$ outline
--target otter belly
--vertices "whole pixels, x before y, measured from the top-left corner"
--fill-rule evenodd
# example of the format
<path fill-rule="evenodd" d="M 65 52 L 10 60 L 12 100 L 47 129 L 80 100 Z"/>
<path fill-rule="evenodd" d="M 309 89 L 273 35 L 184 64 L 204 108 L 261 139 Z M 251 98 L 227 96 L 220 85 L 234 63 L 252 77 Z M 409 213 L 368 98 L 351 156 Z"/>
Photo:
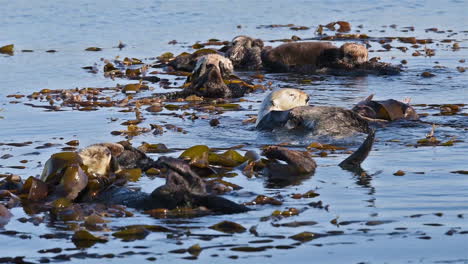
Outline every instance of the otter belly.
<path fill-rule="evenodd" d="M 297 107 L 291 110 L 289 115 L 289 119 L 286 125 L 287 127 L 296 129 L 299 128 L 305 129 L 317 135 L 322 135 L 341 136 L 350 135 L 356 133 L 367 133 L 370 131 L 368 123 L 353 111 L 337 107 L 321 106 L 303 106 L 301 107 Z"/>
<path fill-rule="evenodd" d="M 278 128 L 297 129 L 301 129 L 314 134 L 319 135 L 344 136 L 356 133 L 367 133 L 370 131 L 368 123 L 357 114 L 350 110 L 337 107 L 319 106 L 300 106 L 288 111 L 272 111 L 262 117 L 256 127 L 258 130 L 272 130 Z"/>

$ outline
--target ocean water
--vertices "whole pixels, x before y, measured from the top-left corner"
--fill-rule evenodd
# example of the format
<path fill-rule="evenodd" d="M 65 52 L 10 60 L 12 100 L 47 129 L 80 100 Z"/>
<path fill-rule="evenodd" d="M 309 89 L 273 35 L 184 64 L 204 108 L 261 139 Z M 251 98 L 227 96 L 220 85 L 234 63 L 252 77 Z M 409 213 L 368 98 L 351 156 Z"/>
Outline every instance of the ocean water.
<path fill-rule="evenodd" d="M 459 114 L 451 116 L 434 116 L 439 110 L 421 104 L 468 104 L 467 73 L 458 71 L 456 67 L 467 67 L 468 27 L 468 3 L 464 1 L 325 1 L 78 1 L 16 1 L 0 1 L 0 45 L 15 44 L 15 55 L 0 54 L 0 143 L 33 141 L 26 147 L 0 146 L 0 157 L 8 153 L 14 157 L 0 160 L 0 174 L 13 173 L 25 178 L 40 175 L 43 164 L 51 154 L 60 151 L 66 141 L 78 139 L 81 148 L 94 143 L 124 140 L 122 136 L 112 136 L 109 132 L 125 128 L 120 123 L 134 118 L 134 113 L 119 112 L 119 108 L 105 108 L 90 112 L 67 109 L 57 112 L 26 106 L 30 99 L 6 97 L 13 94 L 27 95 L 43 89 L 67 89 L 89 87 L 110 87 L 135 81 L 104 78 L 101 58 L 134 57 L 151 64 L 162 52 L 193 52 L 192 44 L 213 38 L 229 40 L 238 35 L 254 36 L 273 46 L 281 43 L 267 41 L 292 37 L 313 38 L 318 25 L 340 20 L 350 21 L 353 34 L 357 30 L 372 37 L 415 37 L 419 39 L 432 39 L 433 43 L 416 47 L 393 40 L 390 45 L 409 47 L 407 53 L 394 48 L 386 52 L 377 41 L 370 41 L 369 57 L 381 57 L 382 61 L 398 64 L 402 60 L 408 61 L 402 74 L 397 76 L 336 77 L 289 74 L 264 74 L 271 87 L 298 87 L 311 95 L 311 104 L 350 107 L 372 93 L 376 99 L 403 99 L 409 96 L 417 112 L 430 114 L 417 123 L 398 123 L 379 129 L 373 150 L 363 165 L 369 177 L 357 176 L 336 166 L 346 155 L 338 154 L 316 159 L 318 167 L 314 175 L 295 184 L 279 188 L 270 186 L 265 178 L 247 178 L 241 174 L 228 180 L 244 188 L 226 196 L 238 202 L 247 202 L 259 194 L 284 197 L 283 206 L 252 206 L 253 211 L 244 214 L 212 216 L 180 220 L 154 219 L 133 209 L 134 217 L 110 218 L 109 229 L 132 224 L 155 224 L 171 227 L 186 235 L 169 236 L 165 233 L 151 233 L 145 239 L 127 242 L 112 238 L 112 232 L 95 232 L 111 238 L 108 242 L 77 250 L 70 238 L 74 231 L 63 227 L 67 224 L 45 220 L 37 225 L 19 220 L 45 215 L 30 215 L 21 207 L 12 208 L 13 218 L 0 231 L 4 245 L 0 250 L 0 257 L 25 256 L 24 260 L 36 263 L 44 257 L 63 262 L 57 255 L 84 252 L 91 254 L 114 254 L 113 258 L 71 258 L 72 263 L 125 263 L 156 258 L 156 262 L 190 262 L 188 253 L 178 254 L 168 252 L 198 244 L 204 249 L 197 258 L 204 263 L 249 263 L 256 261 L 263 263 L 305 262 L 332 263 L 468 263 L 467 235 L 468 231 L 468 177 L 450 172 L 468 169 L 467 106 L 462 106 Z M 243 150 L 258 150 L 262 145 L 289 142 L 300 148 L 314 141 L 323 140 L 355 149 L 363 137 L 348 139 L 319 139 L 294 135 L 262 133 L 241 122 L 255 112 L 266 93 L 258 92 L 246 96 L 240 110 L 209 116 L 220 120 L 220 126 L 214 128 L 208 125 L 208 120 L 186 120 L 165 115 L 143 112 L 146 119 L 140 126 L 167 122 L 183 128 L 187 133 L 168 131 L 161 135 L 142 134 L 131 141 L 137 146 L 142 142 L 163 143 L 170 148 L 184 149 L 196 144 L 205 144 L 211 147 L 228 147 L 244 144 Z M 207 227 L 223 220 L 235 221 L 248 229 L 256 225 L 260 238 L 248 232 L 208 239 L 186 233 L 220 235 Z M 431 129 L 431 123 L 438 123 L 435 136 L 443 141 L 457 139 L 452 147 L 414 147 Z M 289 207 L 301 209 L 300 215 L 277 220 L 260 221 L 275 210 L 284 210 Z M 301 243 L 288 238 L 303 231 L 336 234 Z M 149 192 L 163 183 L 162 179 L 143 178 L 132 185 Z M 293 193 L 302 193 L 316 188 L 320 196 L 312 199 L 291 199 Z M 287 27 L 267 28 L 258 26 L 290 23 L 311 28 L 294 32 Z M 261 252 L 238 252 L 231 249 L 239 246 L 268 247 Z M 293 221 L 316 221 L 316 225 L 294 227 L 276 226 Z M 413 51 L 434 48 L 436 56 L 412 56 Z M 329 206 L 329 211 L 312 207 L 308 203 L 320 201 Z M 80 68 L 95 64 L 101 69 L 96 75 Z M 67 235 L 63 238 L 46 239 L 41 235 L 61 232 Z M 37 251 L 56 247 L 63 249 L 60 253 L 41 253 Z M 337 218 L 350 224 L 337 226 L 329 222 Z M 101 52 L 86 52 L 91 45 L 103 48 Z M 165 91 L 156 83 L 153 90 L 142 95 Z M 45 143 L 59 144 L 51 148 L 35 149 Z M 23 170 L 9 167 L 21 165 L 20 160 L 28 160 Z M 431 78 L 420 77 L 425 70 L 436 74 Z M 116 47 L 120 40 L 127 45 L 121 51 Z M 241 77 L 248 78 L 253 72 L 238 72 Z M 184 81 L 161 75 L 180 85 Z M 407 172 L 401 177 L 392 175 L 398 170 Z M 453 50 L 452 43 L 459 43 L 460 49 Z M 21 235 L 9 235 L 8 231 L 19 231 Z M 436 27 L 441 33 L 425 30 Z M 137 254 L 122 254 L 130 250 Z M 176 39 L 178 44 L 167 44 Z M 26 155 L 38 151 L 38 155 Z M 20 52 L 27 49 L 35 52 Z"/>

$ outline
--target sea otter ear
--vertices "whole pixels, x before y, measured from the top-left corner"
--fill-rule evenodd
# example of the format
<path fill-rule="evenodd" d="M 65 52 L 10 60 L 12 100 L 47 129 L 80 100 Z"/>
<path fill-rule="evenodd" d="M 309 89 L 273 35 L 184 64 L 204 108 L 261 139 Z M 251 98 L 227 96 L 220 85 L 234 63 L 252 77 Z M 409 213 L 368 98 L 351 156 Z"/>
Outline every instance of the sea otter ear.
<path fill-rule="evenodd" d="M 260 39 L 255 39 L 252 44 L 254 44 L 251 46 L 263 48 L 264 46 L 264 42 Z"/>
<path fill-rule="evenodd" d="M 272 106 L 276 106 L 277 105 L 275 101 L 277 100 L 275 99 L 276 100 L 272 100 L 271 103 Z"/>

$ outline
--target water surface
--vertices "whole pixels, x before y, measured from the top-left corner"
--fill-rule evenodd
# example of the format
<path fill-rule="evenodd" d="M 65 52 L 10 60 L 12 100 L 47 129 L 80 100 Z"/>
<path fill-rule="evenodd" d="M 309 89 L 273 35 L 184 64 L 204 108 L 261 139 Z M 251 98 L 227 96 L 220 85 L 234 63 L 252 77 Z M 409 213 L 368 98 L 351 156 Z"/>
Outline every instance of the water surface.
<path fill-rule="evenodd" d="M 109 132 L 123 129 L 120 123 L 134 118 L 134 113 L 122 113 L 114 108 L 104 108 L 94 112 L 65 111 L 50 112 L 24 105 L 27 99 L 15 100 L 6 96 L 12 94 L 27 94 L 44 89 L 65 89 L 89 87 L 108 87 L 132 82 L 126 80 L 105 78 L 101 72 L 92 75 L 80 68 L 97 63 L 101 67 L 101 58 L 128 57 L 147 58 L 146 63 L 153 63 L 155 57 L 167 51 L 177 54 L 184 51 L 192 52 L 191 44 L 213 38 L 230 41 L 234 36 L 244 34 L 268 40 L 287 38 L 296 35 L 302 38 L 312 38 L 317 25 L 339 20 L 350 21 L 354 33 L 362 25 L 361 32 L 373 37 L 413 36 L 417 38 L 432 38 L 435 43 L 421 46 L 437 50 L 434 57 L 413 57 L 411 45 L 392 41 L 392 46 L 410 47 L 406 53 L 394 48 L 385 53 L 377 42 L 370 42 L 370 57 L 379 56 L 383 61 L 397 64 L 403 59 L 409 62 L 400 76 L 337 77 L 328 76 L 310 83 L 300 82 L 317 76 L 286 74 L 267 74 L 266 78 L 275 87 L 301 88 L 311 95 L 311 104 L 350 107 L 370 94 L 380 99 L 411 97 L 413 104 L 468 104 L 467 74 L 457 71 L 456 66 L 467 67 L 460 60 L 467 59 L 468 22 L 466 1 L 379 1 L 329 1 L 325 3 L 312 1 L 193 1 L 19 1 L 4 1 L 0 10 L 0 46 L 15 43 L 15 56 L 0 55 L 0 117 L 0 143 L 34 141 L 27 147 L 0 146 L 0 155 L 11 154 L 12 158 L 0 160 L 0 173 L 13 173 L 25 178 L 41 174 L 41 166 L 51 154 L 60 151 L 66 141 L 78 138 L 81 147 L 100 142 L 123 140 L 118 136 L 112 136 Z M 240 174 L 227 180 L 244 187 L 241 191 L 228 194 L 227 198 L 240 202 L 250 201 L 258 194 L 283 197 L 285 203 L 279 207 L 263 205 L 246 214 L 203 217 L 181 221 L 154 219 L 135 210 L 133 218 L 112 218 L 111 227 L 133 224 L 156 224 L 200 234 L 220 234 L 206 227 L 224 220 L 232 220 L 248 228 L 256 225 L 260 238 L 248 232 L 205 240 L 195 236 L 168 237 L 166 233 L 152 233 L 143 240 L 123 242 L 116 238 L 82 251 L 89 253 L 116 254 L 110 259 L 71 259 L 75 263 L 90 263 L 142 261 L 155 256 L 157 262 L 182 261 L 190 254 L 175 254 L 168 251 L 198 244 L 205 248 L 198 257 L 199 261 L 226 263 L 250 263 L 254 261 L 269 263 L 299 262 L 344 263 L 468 263 L 466 239 L 468 228 L 467 175 L 450 173 L 457 170 L 468 170 L 467 115 L 433 116 L 439 110 L 420 106 L 416 110 L 430 115 L 421 119 L 427 123 L 398 123 L 379 129 L 373 150 L 362 166 L 370 176 L 362 178 L 335 166 L 347 155 L 332 155 L 326 158 L 315 158 L 319 166 L 315 175 L 297 184 L 273 189 L 264 178 L 248 178 Z M 250 114 L 255 114 L 265 93 L 255 93 L 247 96 L 241 110 L 210 117 L 220 119 L 221 125 L 215 128 L 208 125 L 208 120 L 193 121 L 145 112 L 145 126 L 165 121 L 184 128 L 187 134 L 170 131 L 158 136 L 149 133 L 134 138 L 132 142 L 136 147 L 142 142 L 163 143 L 172 148 L 187 148 L 195 144 L 205 144 L 211 147 L 227 147 L 244 144 L 243 150 L 256 149 L 266 144 L 289 142 L 301 148 L 318 139 L 280 134 L 259 133 L 250 125 L 240 124 Z M 22 217 L 31 218 L 20 206 L 11 210 L 14 216 L 2 231 L 17 230 L 26 236 L 0 234 L 5 245 L 0 249 L 1 257 L 25 256 L 25 260 L 37 263 L 43 257 L 82 252 L 68 239 L 44 239 L 41 235 L 63 231 L 70 236 L 74 231 L 62 229 L 67 224 L 45 222 L 35 225 L 18 221 Z M 460 141 L 449 147 L 410 147 L 429 132 L 431 121 L 440 124 L 436 129 L 436 136 L 444 141 L 454 138 Z M 341 235 L 330 236 L 302 243 L 287 238 L 303 231 L 320 233 L 343 231 Z M 260 218 L 289 207 L 304 209 L 301 214 L 278 221 L 270 220 L 262 222 Z M 248 253 L 232 251 L 232 246 L 269 246 L 290 245 L 291 249 L 270 248 L 262 252 Z M 162 179 L 143 178 L 133 185 L 149 192 L 163 183 Z M 293 31 L 288 28 L 256 28 L 261 25 L 290 23 L 311 27 L 305 31 Z M 311 199 L 291 199 L 290 194 L 305 192 L 315 188 L 321 196 Z M 317 225 L 298 227 L 278 227 L 274 225 L 293 221 L 317 221 Z M 353 149 L 361 143 L 362 137 L 331 141 Z M 58 253 L 39 254 L 38 250 L 56 248 L 69 249 Z M 320 201 L 329 206 L 329 210 L 313 208 L 309 203 Z M 451 43 L 441 43 L 442 39 L 454 39 L 462 48 L 454 51 Z M 347 225 L 334 226 L 330 221 L 338 217 L 339 221 L 357 221 Z M 47 142 L 60 143 L 56 148 L 34 149 Z M 96 46 L 104 48 L 102 52 L 85 52 L 85 47 Z M 283 236 L 261 244 L 249 242 L 265 239 L 269 236 Z M 25 159 L 29 161 L 22 170 L 5 167 L 18 165 Z M 426 70 L 437 75 L 432 78 L 419 77 Z M 434 26 L 445 33 L 425 32 Z M 392 174 L 398 170 L 407 172 L 402 178 Z M 115 48 L 120 41 L 128 45 L 122 50 Z M 247 78 L 254 73 L 241 71 L 240 76 Z M 368 221 L 382 221 L 380 225 L 367 225 Z M 165 91 L 154 83 L 155 90 L 148 93 Z M 414 31 L 403 32 L 407 26 L 414 26 Z M 22 53 L 22 49 L 33 49 L 34 53 Z M 133 250 L 137 255 L 121 254 Z M 446 235 L 452 229 L 457 231 L 452 235 Z M 177 39 L 178 45 L 167 44 Z M 44 52 L 53 48 L 57 53 Z M 24 155 L 36 151 L 39 155 Z M 110 232 L 96 232 L 104 236 Z"/>

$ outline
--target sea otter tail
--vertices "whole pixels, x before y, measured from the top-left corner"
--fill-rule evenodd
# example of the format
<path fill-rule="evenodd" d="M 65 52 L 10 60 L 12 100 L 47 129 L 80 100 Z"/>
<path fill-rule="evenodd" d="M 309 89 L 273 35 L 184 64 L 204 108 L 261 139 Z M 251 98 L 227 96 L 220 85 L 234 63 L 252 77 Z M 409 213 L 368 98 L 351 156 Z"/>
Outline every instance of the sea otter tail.
<path fill-rule="evenodd" d="M 347 158 L 339 164 L 340 167 L 347 170 L 354 171 L 358 171 L 362 170 L 360 164 L 366 159 L 372 148 L 375 137 L 375 130 L 371 129 L 367 137 L 360 147 Z"/>

